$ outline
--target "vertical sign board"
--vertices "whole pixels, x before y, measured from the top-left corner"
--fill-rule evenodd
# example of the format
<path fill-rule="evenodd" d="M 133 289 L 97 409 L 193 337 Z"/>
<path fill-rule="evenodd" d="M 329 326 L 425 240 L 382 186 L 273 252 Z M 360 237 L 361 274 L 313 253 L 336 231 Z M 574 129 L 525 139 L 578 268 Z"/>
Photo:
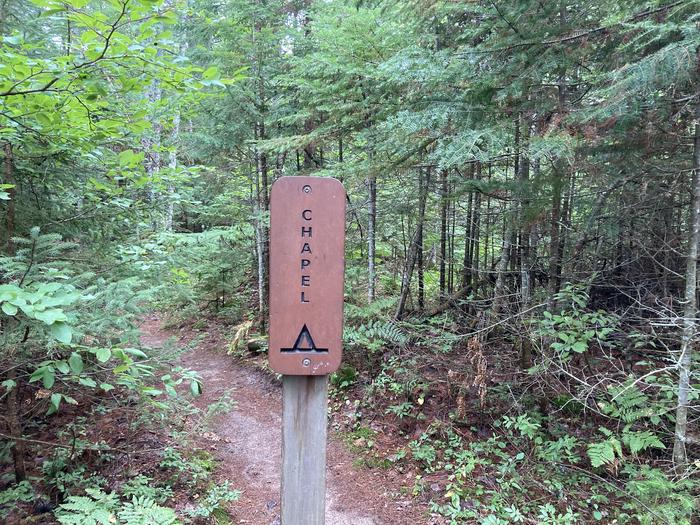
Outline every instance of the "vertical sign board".
<path fill-rule="evenodd" d="M 336 370 L 341 363 L 342 344 L 345 208 L 345 190 L 338 180 L 330 178 L 293 176 L 279 178 L 272 186 L 270 208 L 270 321 L 269 358 L 272 369 L 283 375 L 326 375 Z"/>
<path fill-rule="evenodd" d="M 345 211 L 345 190 L 337 179 L 312 177 L 281 177 L 272 186 L 270 208 L 270 318 L 269 358 L 271 367 L 283 376 L 282 459 L 281 525 L 323 525 L 325 521 L 325 482 L 327 407 L 327 375 L 337 369 L 341 363 L 342 342 Z"/>

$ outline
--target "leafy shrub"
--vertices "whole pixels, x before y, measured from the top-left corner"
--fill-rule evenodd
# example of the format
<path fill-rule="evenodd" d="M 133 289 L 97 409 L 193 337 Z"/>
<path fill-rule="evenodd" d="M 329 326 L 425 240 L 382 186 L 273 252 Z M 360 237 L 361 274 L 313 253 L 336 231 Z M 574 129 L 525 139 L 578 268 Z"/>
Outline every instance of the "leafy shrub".
<path fill-rule="evenodd" d="M 33 487 L 29 482 L 25 480 L 5 490 L 0 492 L 0 518 L 6 519 L 10 513 L 17 508 L 17 503 L 31 503 L 36 497 Z"/>
<path fill-rule="evenodd" d="M 207 518 L 213 515 L 227 503 L 237 501 L 241 495 L 240 491 L 231 488 L 229 481 L 225 481 L 221 484 L 215 484 L 210 487 L 203 497 L 198 500 L 198 504 L 196 508 L 188 512 L 189 515 L 196 518 Z"/>
<path fill-rule="evenodd" d="M 157 486 L 151 478 L 140 474 L 129 480 L 123 484 L 120 490 L 124 496 L 129 497 L 147 498 L 159 504 L 164 503 L 173 496 L 173 490 L 168 486 Z"/>

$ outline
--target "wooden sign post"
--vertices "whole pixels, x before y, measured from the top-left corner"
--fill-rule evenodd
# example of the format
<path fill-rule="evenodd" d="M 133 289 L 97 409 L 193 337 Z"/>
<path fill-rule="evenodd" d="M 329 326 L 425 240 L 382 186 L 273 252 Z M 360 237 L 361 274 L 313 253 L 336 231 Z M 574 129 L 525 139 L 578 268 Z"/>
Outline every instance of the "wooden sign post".
<path fill-rule="evenodd" d="M 323 525 L 325 521 L 325 482 L 327 415 L 327 375 L 337 369 L 341 362 L 342 346 L 345 210 L 345 190 L 337 179 L 314 177 L 281 177 L 272 186 L 270 208 L 270 325 L 269 356 L 271 368 L 283 375 L 282 482 L 281 525 Z"/>

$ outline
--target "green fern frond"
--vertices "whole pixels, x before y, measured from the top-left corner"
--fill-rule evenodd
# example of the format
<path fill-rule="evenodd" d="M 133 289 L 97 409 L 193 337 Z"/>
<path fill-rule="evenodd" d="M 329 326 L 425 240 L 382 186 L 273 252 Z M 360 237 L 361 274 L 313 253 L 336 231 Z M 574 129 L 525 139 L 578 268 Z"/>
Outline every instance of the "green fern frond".
<path fill-rule="evenodd" d="M 159 506 L 156 502 L 149 498 L 134 496 L 131 502 L 125 503 L 118 514 L 120 521 L 123 525 L 174 525 L 179 523 L 175 514 L 172 509 Z"/>
<path fill-rule="evenodd" d="M 638 453 L 651 448 L 663 449 L 667 448 L 656 435 L 649 431 L 641 431 L 639 432 L 628 432 L 623 434 L 623 441 L 627 446 L 632 454 L 638 454 Z"/>
<path fill-rule="evenodd" d="M 67 501 L 60 506 L 56 513 L 56 517 L 61 525 L 113 525 L 116 523 L 115 512 L 118 505 L 118 500 L 117 496 L 111 493 L 106 493 L 98 489 L 86 489 L 87 496 L 70 496 Z"/>
<path fill-rule="evenodd" d="M 612 464 L 618 456 L 622 457 L 622 452 L 620 442 L 614 438 L 610 438 L 607 440 L 602 442 L 589 444 L 587 452 L 592 466 L 597 468 L 607 464 Z"/>

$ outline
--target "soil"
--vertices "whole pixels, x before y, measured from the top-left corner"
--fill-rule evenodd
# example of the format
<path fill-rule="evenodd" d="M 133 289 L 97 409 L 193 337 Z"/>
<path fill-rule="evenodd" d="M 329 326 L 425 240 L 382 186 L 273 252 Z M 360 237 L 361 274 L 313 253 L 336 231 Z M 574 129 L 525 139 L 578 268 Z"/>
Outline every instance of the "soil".
<path fill-rule="evenodd" d="M 229 480 L 232 486 L 242 491 L 241 498 L 230 507 L 233 523 L 251 525 L 279 525 L 280 503 L 281 441 L 281 385 L 274 375 L 250 366 L 225 353 L 226 327 L 211 325 L 199 333 L 188 327 L 175 331 L 163 330 L 160 318 L 153 316 L 145 320 L 141 328 L 143 345 L 160 348 L 169 338 L 175 338 L 175 344 L 188 344 L 190 349 L 181 356 L 181 365 L 200 372 L 204 385 L 203 393 L 195 403 L 202 409 L 218 402 L 228 391 L 236 405 L 215 419 L 207 432 L 197 438 L 201 447 L 211 452 L 218 461 L 216 480 Z M 436 525 L 444 522 L 440 518 L 430 517 L 426 503 L 405 494 L 408 476 L 386 469 L 358 467 L 354 465 L 356 458 L 330 424 L 327 463 L 326 525 Z"/>

